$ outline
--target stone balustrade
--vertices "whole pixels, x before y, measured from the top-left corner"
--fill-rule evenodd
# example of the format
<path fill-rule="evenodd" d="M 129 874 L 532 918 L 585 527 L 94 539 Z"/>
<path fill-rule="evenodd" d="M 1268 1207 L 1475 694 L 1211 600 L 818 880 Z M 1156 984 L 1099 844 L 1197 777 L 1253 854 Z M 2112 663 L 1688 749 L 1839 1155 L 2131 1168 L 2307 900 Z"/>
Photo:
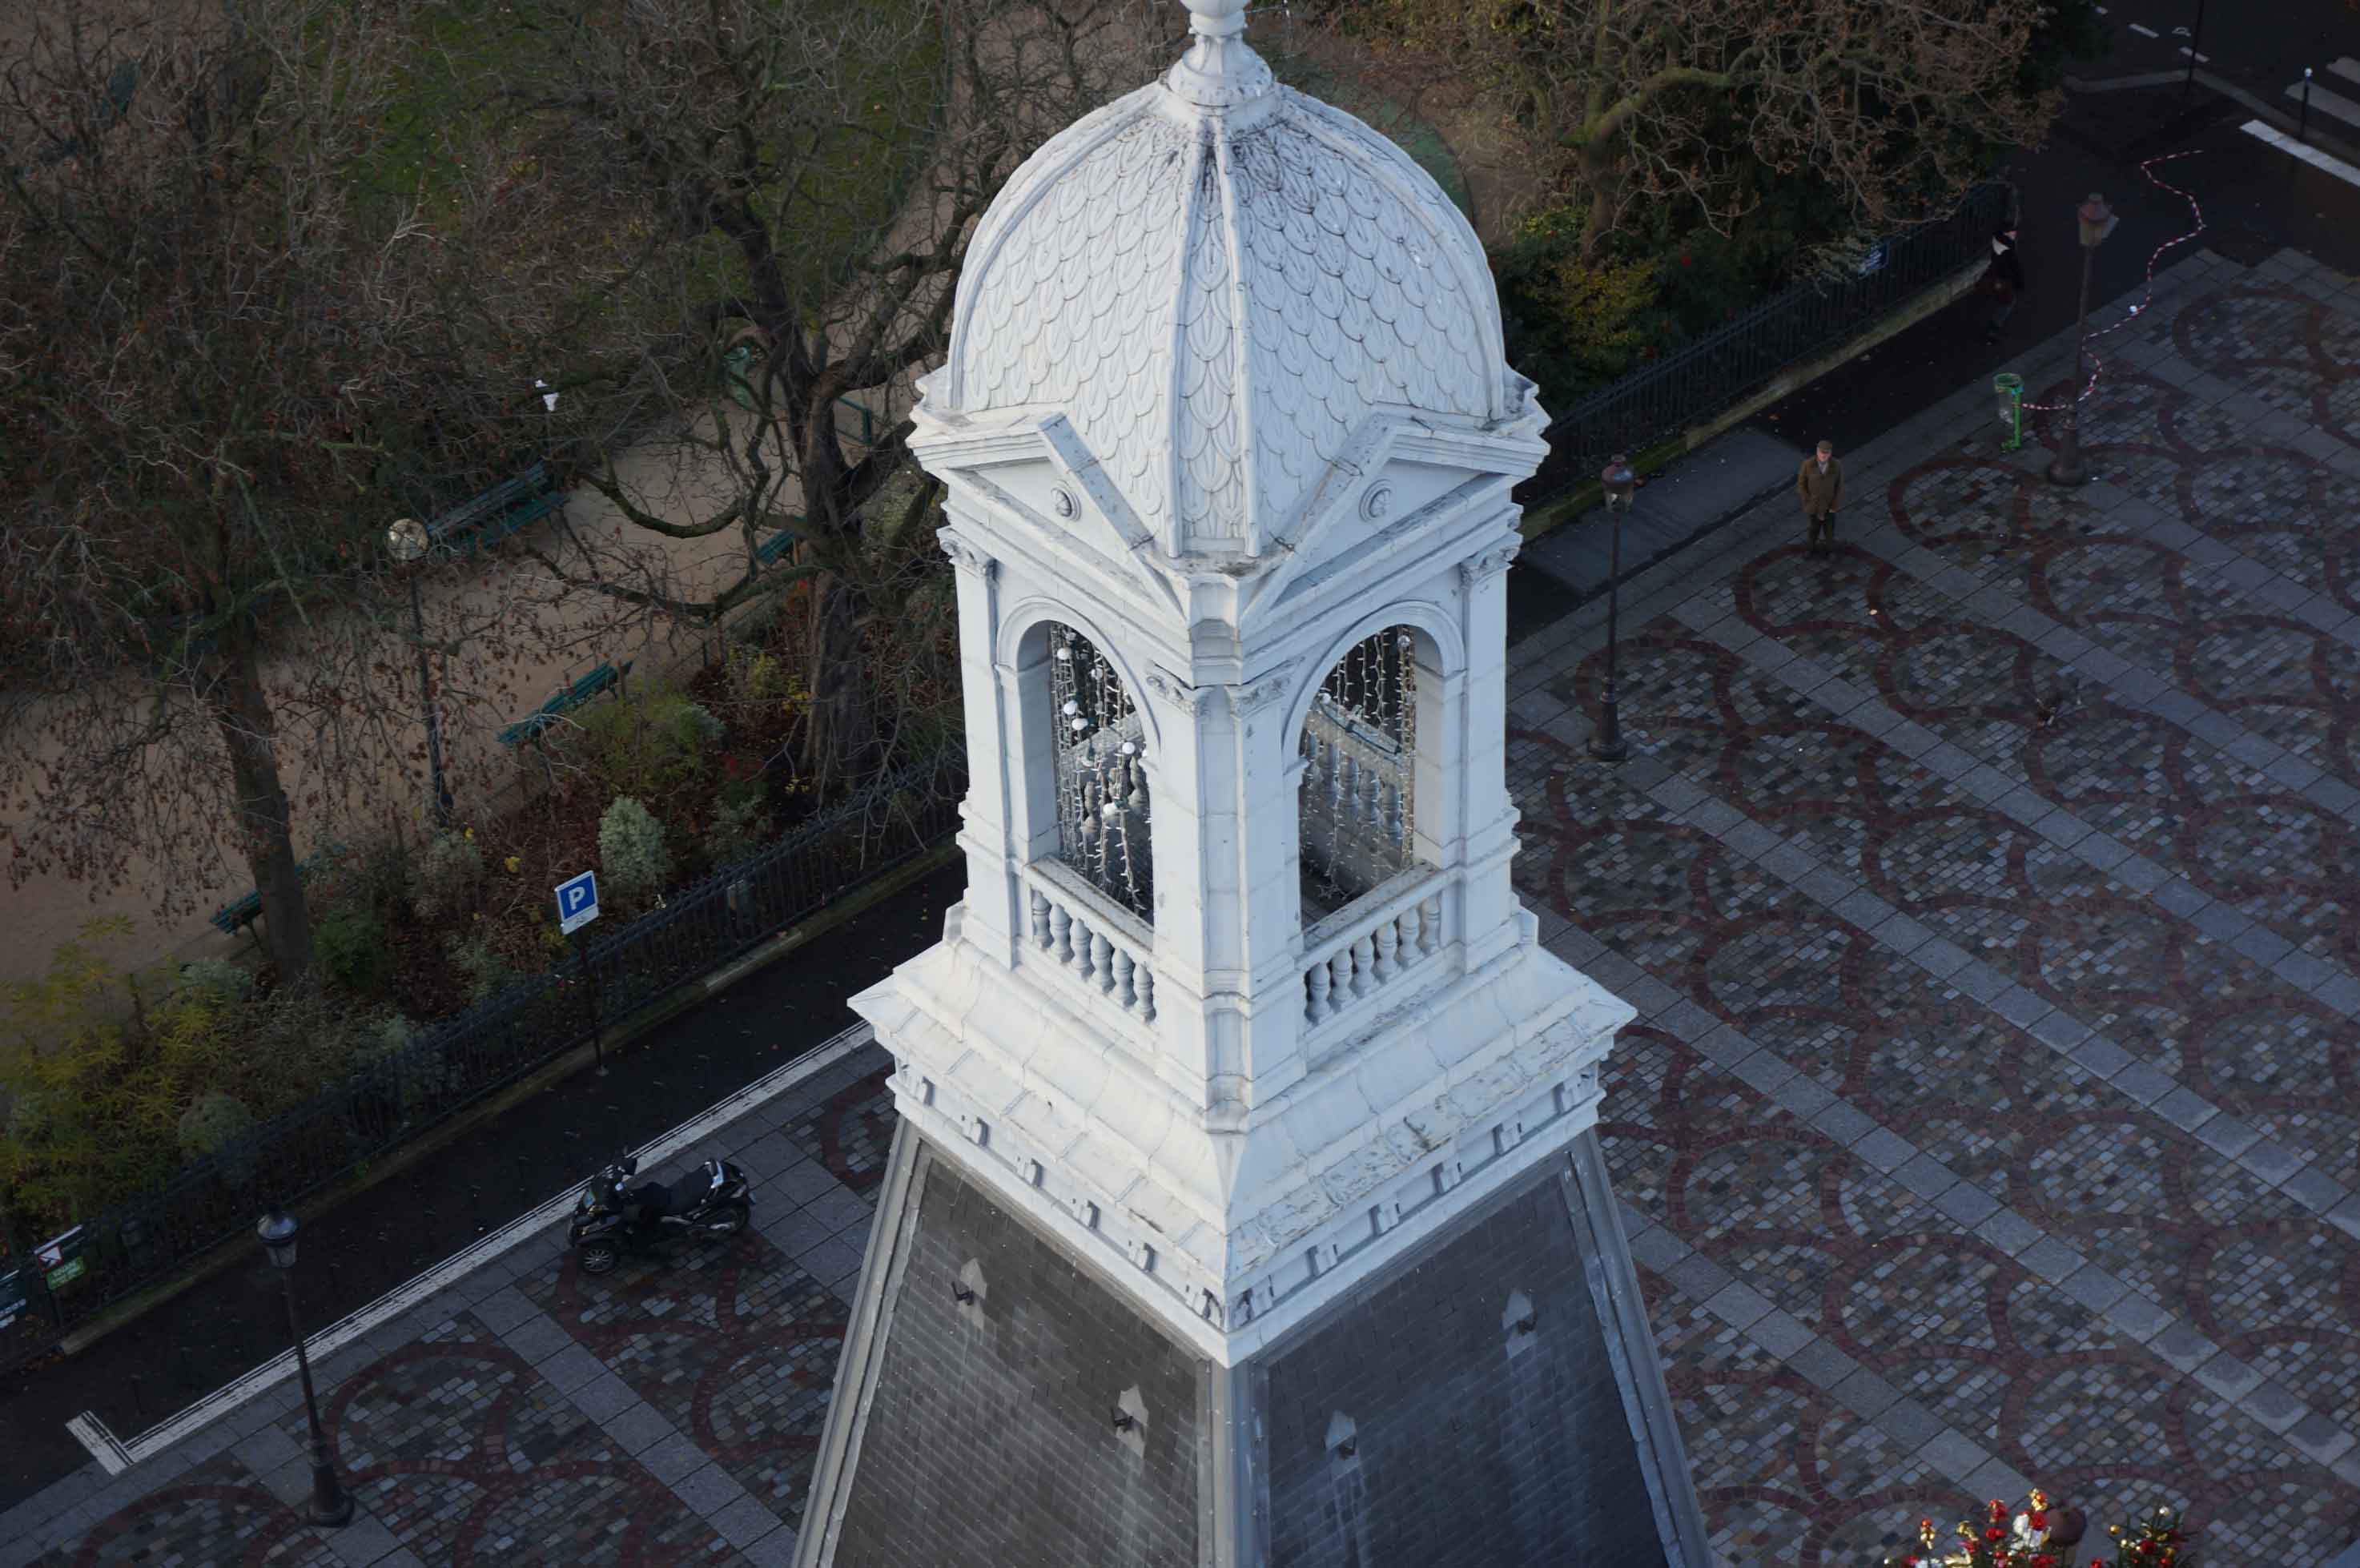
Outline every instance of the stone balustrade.
<path fill-rule="evenodd" d="M 1444 941 L 1440 874 L 1416 866 L 1364 898 L 1319 922 L 1307 935 L 1304 973 L 1306 1022 L 1314 1029 L 1336 1018 L 1359 1002 L 1394 984 L 1441 950 Z"/>
<path fill-rule="evenodd" d="M 1057 863 L 1048 861 L 1023 868 L 1029 911 L 1027 958 L 1043 960 L 1110 1002 L 1124 1014 L 1144 1024 L 1155 1019 L 1152 932 Z"/>

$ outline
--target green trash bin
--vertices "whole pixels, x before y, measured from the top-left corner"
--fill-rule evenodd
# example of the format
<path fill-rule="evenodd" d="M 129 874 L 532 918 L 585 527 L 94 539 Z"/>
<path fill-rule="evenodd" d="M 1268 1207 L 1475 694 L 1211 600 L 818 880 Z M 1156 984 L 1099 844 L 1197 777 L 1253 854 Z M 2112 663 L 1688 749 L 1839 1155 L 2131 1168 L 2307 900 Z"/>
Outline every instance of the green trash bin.
<path fill-rule="evenodd" d="M 2022 440 L 2022 411 L 2023 382 L 2021 376 L 2011 373 L 2001 373 L 1994 376 L 1993 386 L 1997 397 L 1997 410 L 2000 422 L 2007 432 L 2002 445 L 2002 451 L 2014 452 L 2020 448 Z"/>

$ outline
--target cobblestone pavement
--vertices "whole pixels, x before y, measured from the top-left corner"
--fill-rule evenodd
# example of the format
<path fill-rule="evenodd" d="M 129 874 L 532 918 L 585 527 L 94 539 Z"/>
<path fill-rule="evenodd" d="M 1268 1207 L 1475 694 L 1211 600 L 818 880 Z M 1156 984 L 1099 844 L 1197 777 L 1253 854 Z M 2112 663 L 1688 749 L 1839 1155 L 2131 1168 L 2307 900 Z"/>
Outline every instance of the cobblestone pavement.
<path fill-rule="evenodd" d="M 1511 771 L 1524 825 L 1518 878 L 1551 946 L 1641 1008 L 1610 1062 L 1603 1132 L 1718 1552 L 1738 1568 L 1873 1563 L 1909 1523 L 2041 1484 L 2105 1520 L 2159 1501 L 2188 1507 L 2210 1562 L 2307 1568 L 2360 1536 L 2360 289 L 2289 256 L 2249 272 L 2210 257 L 2178 267 L 2083 423 L 2095 484 L 2067 493 L 2045 483 L 2045 426 L 2015 455 L 1992 450 L 1980 386 L 1847 457 L 1856 505 L 1835 558 L 1808 558 L 1782 497 L 1647 573 L 1627 594 L 1621 688 L 1633 759 L 1610 769 L 1585 749 L 1602 690 L 1602 606 L 1590 606 L 1513 650 Z M 716 1136 L 758 1182 L 757 1235 L 585 1279 L 546 1238 L 466 1279 L 320 1368 L 332 1441 L 364 1511 L 335 1533 L 304 1524 L 304 1427 L 283 1388 L 111 1485 L 89 1472 L 0 1520 L 0 1563 L 771 1563 L 789 1560 L 892 1123 L 883 1056 L 868 1050 Z M 2030 383 L 2062 386 L 2070 343 L 2023 366 Z"/>
<path fill-rule="evenodd" d="M 2360 289 L 2285 254 L 2251 273 L 2210 257 L 2174 269 L 2082 421 L 2093 484 L 2075 491 L 2049 485 L 2046 423 L 2013 455 L 1996 450 L 1981 387 L 1847 459 L 1855 504 L 1834 557 L 1808 556 L 1790 499 L 1771 501 L 1626 600 L 1619 687 L 1632 760 L 1609 768 L 1586 749 L 1604 690 L 1602 636 L 1556 627 L 1516 650 L 1510 757 L 1525 843 L 1517 875 L 1552 946 L 1641 1007 L 1610 1062 L 1602 1128 L 1718 1550 L 1733 1564 L 1870 1563 L 1905 1524 L 2042 1485 L 2107 1519 L 2160 1502 L 2187 1507 L 2209 1563 L 2323 1564 L 2360 1530 Z M 2064 395 L 2070 340 L 2023 369 L 2046 401 Z"/>

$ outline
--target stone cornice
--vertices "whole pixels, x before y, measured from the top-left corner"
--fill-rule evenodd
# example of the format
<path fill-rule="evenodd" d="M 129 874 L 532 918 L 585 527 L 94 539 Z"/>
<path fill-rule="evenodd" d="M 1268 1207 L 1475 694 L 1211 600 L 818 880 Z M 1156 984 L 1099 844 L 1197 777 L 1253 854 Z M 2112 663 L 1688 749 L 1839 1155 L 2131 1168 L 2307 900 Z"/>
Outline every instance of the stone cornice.
<path fill-rule="evenodd" d="M 1423 1003 L 1436 1020 L 1530 1018 L 1464 1051 L 1439 1071 L 1415 1015 L 1340 1067 L 1292 1087 L 1235 1133 L 1212 1132 L 1194 1116 L 1142 1116 L 1135 1096 L 1161 1091 L 1123 1080 L 1066 997 L 1038 989 L 1022 970 L 984 985 L 985 970 L 955 937 L 855 1001 L 898 1062 L 893 1085 L 903 1113 L 938 1139 L 968 1145 L 967 1159 L 1014 1203 L 1124 1266 L 1139 1299 L 1177 1331 L 1228 1360 L 1383 1260 L 1410 1220 L 1437 1223 L 1488 1189 L 1476 1176 L 1530 1166 L 1527 1145 L 1560 1146 L 1595 1120 L 1598 1065 L 1632 1009 L 1533 946 L 1521 947 L 1492 965 L 1489 976 L 1448 985 Z M 1093 1105 L 1121 1104 L 1131 1121 L 1164 1126 L 1151 1143 L 1106 1131 Z M 1257 1182 L 1225 1212 L 1201 1181 L 1219 1168 Z M 1287 1149 L 1284 1170 L 1250 1151 Z M 967 996 L 954 1020 L 936 1002 Z"/>

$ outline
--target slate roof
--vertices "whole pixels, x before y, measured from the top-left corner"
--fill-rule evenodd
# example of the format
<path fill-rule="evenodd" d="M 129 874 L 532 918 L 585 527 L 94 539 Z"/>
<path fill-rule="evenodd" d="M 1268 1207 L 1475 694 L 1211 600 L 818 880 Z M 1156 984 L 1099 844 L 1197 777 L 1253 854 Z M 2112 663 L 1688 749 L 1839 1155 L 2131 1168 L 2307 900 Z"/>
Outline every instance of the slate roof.
<path fill-rule="evenodd" d="M 1263 1354 L 1229 1369 L 1177 1342 L 1056 1236 L 1006 1206 L 990 1183 L 901 1123 L 805 1521 L 799 1563 L 887 1568 L 1008 1568 L 1084 1563 L 1099 1568 L 1469 1568 L 1546 1563 L 1556 1568 L 1653 1568 L 1676 1561 L 1705 1564 L 1698 1516 L 1651 1347 L 1631 1311 L 1638 1287 L 1618 1230 L 1603 1244 L 1594 1216 L 1613 1212 L 1593 1138 L 1474 1209 Z"/>

